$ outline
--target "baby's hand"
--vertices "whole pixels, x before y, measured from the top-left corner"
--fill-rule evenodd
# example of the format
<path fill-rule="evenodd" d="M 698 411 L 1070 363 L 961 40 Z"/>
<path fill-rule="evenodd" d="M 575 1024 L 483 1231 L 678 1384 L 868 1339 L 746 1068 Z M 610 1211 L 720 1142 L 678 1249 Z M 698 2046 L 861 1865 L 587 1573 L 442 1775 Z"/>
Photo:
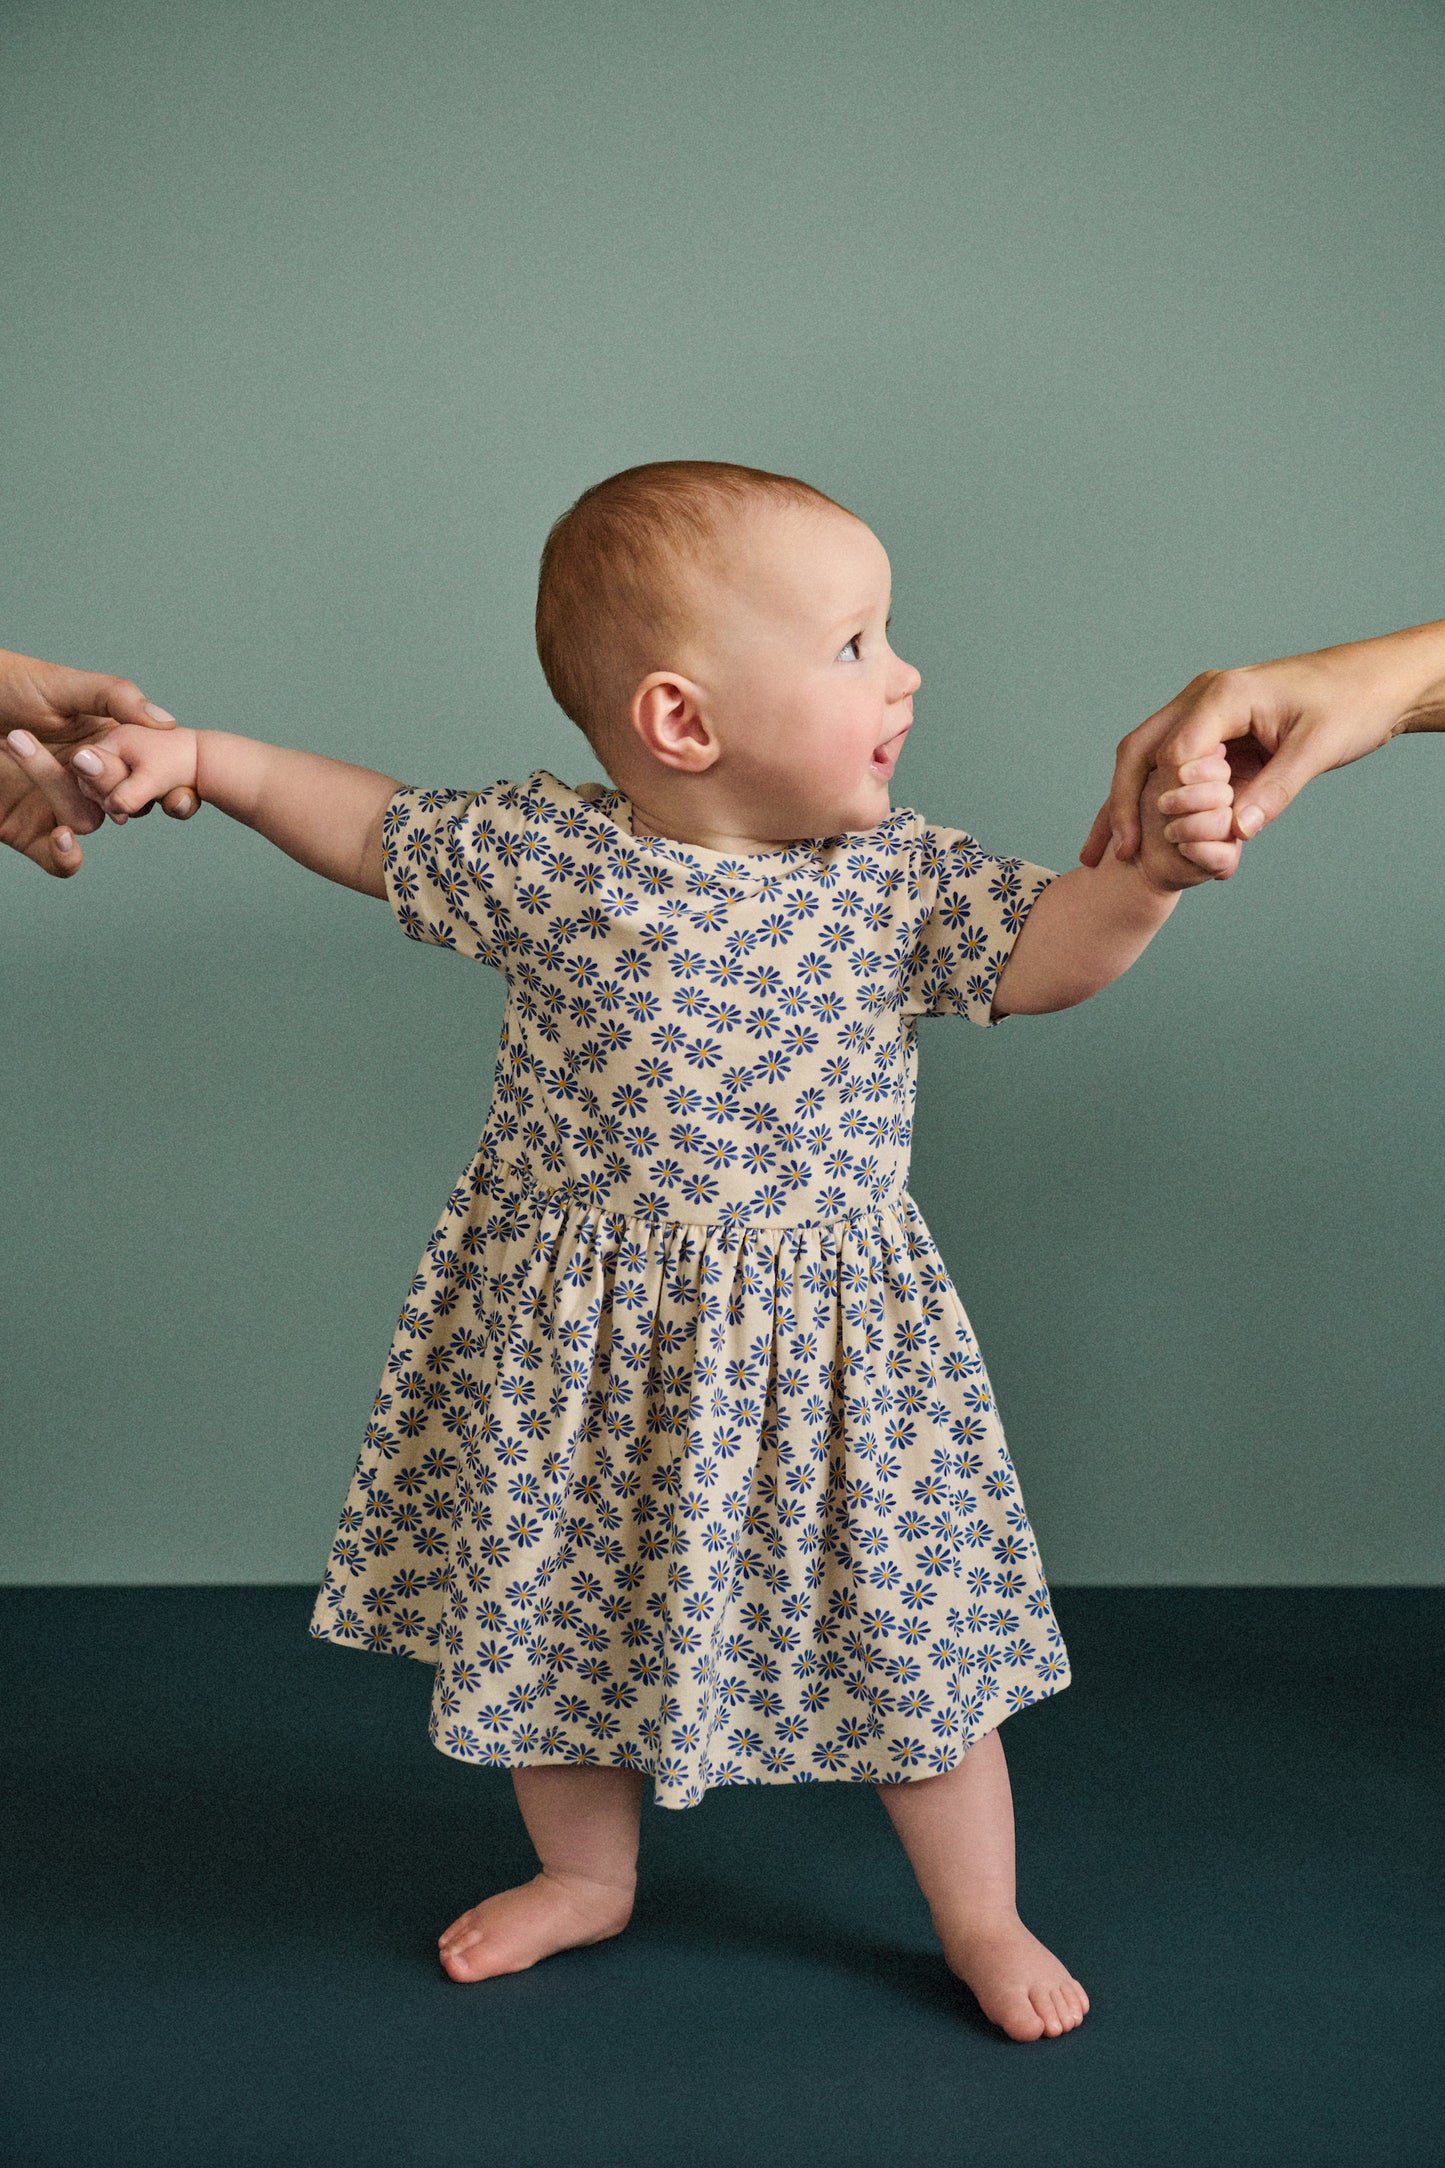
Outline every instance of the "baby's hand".
<path fill-rule="evenodd" d="M 199 800 L 197 785 L 197 731 L 180 727 L 163 733 L 124 723 L 72 755 L 71 765 L 83 793 L 120 825 L 131 816 L 146 813 L 152 804 L 177 786 L 189 786 Z"/>
<path fill-rule="evenodd" d="M 1236 870 L 1243 845 L 1231 836 L 1233 795 L 1229 765 L 1222 744 L 1215 754 L 1190 762 L 1188 782 L 1176 782 L 1159 768 L 1150 773 L 1140 804 L 1143 837 L 1138 862 L 1149 886 L 1169 893 L 1213 879 L 1227 878 Z"/>

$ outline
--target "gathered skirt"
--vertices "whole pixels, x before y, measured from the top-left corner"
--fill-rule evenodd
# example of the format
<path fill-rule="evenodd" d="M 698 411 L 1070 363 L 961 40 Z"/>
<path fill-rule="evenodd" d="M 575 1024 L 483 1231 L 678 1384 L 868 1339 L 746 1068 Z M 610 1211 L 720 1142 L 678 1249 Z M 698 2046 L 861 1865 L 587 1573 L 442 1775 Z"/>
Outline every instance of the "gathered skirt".
<path fill-rule="evenodd" d="M 317 1638 L 435 1662 L 431 1739 L 447 1755 L 499 1768 L 553 1762 L 629 1768 L 651 1774 L 656 1805 L 688 1808 L 716 1784 L 913 1780 L 944 1771 L 1008 1714 L 1068 1685 L 1068 1661 L 986 1374 L 968 1319 L 915 1200 L 785 1227 L 626 1218 L 524 1190 L 496 1210 L 495 1168 L 484 1145 L 453 1194 L 404 1306 L 313 1614 Z"/>

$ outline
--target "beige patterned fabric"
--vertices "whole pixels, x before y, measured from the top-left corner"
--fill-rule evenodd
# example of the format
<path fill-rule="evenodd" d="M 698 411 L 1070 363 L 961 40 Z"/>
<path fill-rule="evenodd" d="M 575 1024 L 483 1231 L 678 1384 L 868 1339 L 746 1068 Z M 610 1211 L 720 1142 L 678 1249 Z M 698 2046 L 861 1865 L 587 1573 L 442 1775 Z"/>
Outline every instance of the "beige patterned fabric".
<path fill-rule="evenodd" d="M 500 970 L 509 988 L 487 1124 L 426 1250 L 402 1312 L 312 1621 L 317 1637 L 436 1663 L 431 1737 L 448 1755 L 494 1766 L 579 1761 L 649 1771 L 656 1805 L 687 1808 L 720 1784 L 906 1780 L 944 1770 L 1009 1713 L 1068 1684 L 1068 1663 L 976 1341 L 907 1182 L 921 1017 L 964 1016 L 988 1025 L 997 975 L 1050 873 L 899 809 L 875 829 L 744 857 L 632 834 L 624 794 L 538 772 L 473 792 L 401 788 L 386 811 L 386 889 L 404 932 Z"/>

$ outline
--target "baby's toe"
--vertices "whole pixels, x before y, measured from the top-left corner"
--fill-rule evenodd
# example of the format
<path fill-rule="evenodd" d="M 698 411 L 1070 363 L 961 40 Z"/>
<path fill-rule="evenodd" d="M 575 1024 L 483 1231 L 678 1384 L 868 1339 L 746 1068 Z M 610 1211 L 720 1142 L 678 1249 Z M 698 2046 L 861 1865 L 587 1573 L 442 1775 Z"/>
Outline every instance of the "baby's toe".
<path fill-rule="evenodd" d="M 1055 2004 L 1054 1991 L 1045 1987 L 1039 1987 L 1030 1991 L 1030 2001 L 1039 2021 L 1039 2027 L 1042 2033 L 1050 2037 L 1056 2037 L 1062 2032 L 1063 2026 Z"/>
<path fill-rule="evenodd" d="M 438 1946 L 443 1952 L 455 1949 L 475 1939 L 479 1931 L 475 1916 L 478 1908 L 473 1908 L 452 1922 L 438 1937 Z"/>
<path fill-rule="evenodd" d="M 479 1977 L 485 1965 L 480 1950 L 481 1938 L 473 1936 L 462 1943 L 452 1945 L 440 1953 L 441 1966 L 451 1979 L 460 1983 L 470 1983 Z"/>
<path fill-rule="evenodd" d="M 1003 1997 L 992 2014 L 996 2023 L 1013 2039 L 1020 2041 L 1033 2041 L 1046 2031 L 1046 2018 L 1037 2003 L 1037 1998 L 1024 1991 Z"/>

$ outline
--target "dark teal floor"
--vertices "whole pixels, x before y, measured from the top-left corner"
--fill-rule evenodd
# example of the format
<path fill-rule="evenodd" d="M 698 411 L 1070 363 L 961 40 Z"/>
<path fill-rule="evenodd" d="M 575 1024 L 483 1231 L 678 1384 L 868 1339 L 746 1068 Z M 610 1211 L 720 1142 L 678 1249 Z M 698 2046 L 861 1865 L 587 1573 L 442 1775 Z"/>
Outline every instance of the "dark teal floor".
<path fill-rule="evenodd" d="M 1021 1909 L 1088 1985 L 1093 2011 L 1078 2034 L 1023 2047 L 987 2028 L 935 1952 L 926 1911 L 876 1795 L 848 1784 L 724 1789 L 685 1813 L 644 1806 L 641 1899 L 625 1936 L 468 1989 L 449 1984 L 434 1960 L 438 1929 L 477 1896 L 535 1871 L 506 1774 L 450 1763 L 425 1742 L 428 1669 L 308 1641 L 309 1589 L 0 1591 L 0 1836 L 8 1918 L 0 1948 L 0 2160 L 26 2168 L 219 2163 L 506 2164 L 513 2168 L 974 2164 L 979 2168 L 1235 2168 L 1432 2168 L 1445 2163 L 1445 1776 L 1441 1726 L 1445 1591 L 1058 1590 L 1076 1684 L 1005 1725 L 1018 1809 Z"/>

